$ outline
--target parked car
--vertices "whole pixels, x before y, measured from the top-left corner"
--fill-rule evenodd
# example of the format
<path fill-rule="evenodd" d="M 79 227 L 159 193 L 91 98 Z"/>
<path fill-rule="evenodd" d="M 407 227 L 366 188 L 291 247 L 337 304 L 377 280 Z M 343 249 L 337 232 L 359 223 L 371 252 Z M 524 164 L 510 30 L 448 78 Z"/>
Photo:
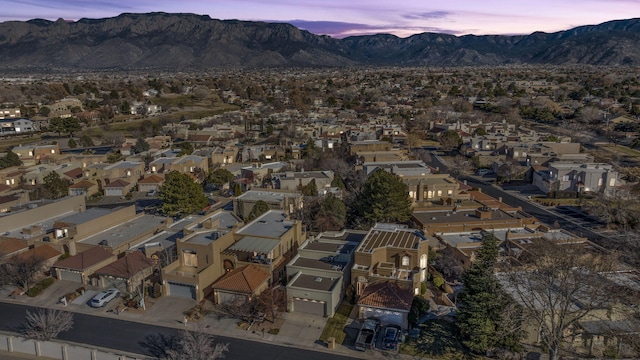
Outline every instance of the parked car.
<path fill-rule="evenodd" d="M 157 190 L 153 189 L 149 191 L 148 191 L 146 195 L 150 197 L 152 196 L 156 196 L 157 194 Z"/>
<path fill-rule="evenodd" d="M 104 290 L 100 292 L 92 298 L 89 305 L 96 308 L 105 306 L 109 302 L 114 299 L 118 297 L 120 294 L 119 290 L 115 288 L 109 288 L 111 289 Z"/>
<path fill-rule="evenodd" d="M 366 319 L 363 323 L 358 335 L 355 345 L 355 349 L 361 351 L 365 351 L 369 349 L 373 349 L 375 344 L 376 334 L 380 324 L 378 320 L 372 319 Z"/>
<path fill-rule="evenodd" d="M 396 325 L 388 325 L 385 330 L 382 342 L 382 348 L 389 350 L 397 350 L 398 346 L 398 342 L 399 336 L 401 332 L 401 328 Z"/>
<path fill-rule="evenodd" d="M 490 169 L 479 169 L 476 171 L 476 175 L 481 176 L 482 176 L 493 173 L 494 172 Z"/>

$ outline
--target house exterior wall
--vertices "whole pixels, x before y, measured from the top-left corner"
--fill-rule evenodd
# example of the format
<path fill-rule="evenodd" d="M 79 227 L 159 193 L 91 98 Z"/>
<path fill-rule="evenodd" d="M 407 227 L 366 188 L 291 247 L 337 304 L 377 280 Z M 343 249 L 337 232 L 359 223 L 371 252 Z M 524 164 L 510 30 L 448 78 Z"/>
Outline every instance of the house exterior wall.
<path fill-rule="evenodd" d="M 42 221 L 51 217 L 51 214 L 62 214 L 73 211 L 76 212 L 81 211 L 85 209 L 85 199 L 81 196 L 77 196 L 73 197 L 69 197 L 49 204 L 39 206 L 29 210 L 6 216 L 0 217 L 0 229 L 14 229 L 28 227 L 35 223 Z"/>

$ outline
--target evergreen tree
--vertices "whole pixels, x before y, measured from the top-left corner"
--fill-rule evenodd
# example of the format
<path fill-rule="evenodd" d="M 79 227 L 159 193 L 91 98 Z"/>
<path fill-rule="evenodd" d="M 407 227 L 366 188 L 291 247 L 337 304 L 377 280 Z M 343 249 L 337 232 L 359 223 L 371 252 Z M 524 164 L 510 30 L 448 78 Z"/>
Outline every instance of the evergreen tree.
<path fill-rule="evenodd" d="M 476 259 L 470 268 L 463 274 L 462 278 L 464 287 L 458 298 L 461 303 L 458 310 L 457 325 L 463 337 L 463 343 L 476 353 L 483 354 L 490 350 L 498 348 L 514 351 L 519 349 L 519 341 L 522 335 L 517 317 L 515 313 L 510 314 L 506 311 L 514 309 L 514 301 L 504 291 L 494 275 L 494 270 L 499 250 L 498 241 L 493 234 L 485 234 L 482 239 L 482 246 L 477 254 Z M 504 321 L 507 316 L 516 321 L 510 321 L 514 328 L 507 328 Z"/>
<path fill-rule="evenodd" d="M 146 140 L 141 137 L 140 137 L 138 138 L 137 138 L 135 146 L 134 144 L 134 149 L 135 153 L 140 153 L 146 151 L 147 151 L 150 149 L 150 145 L 149 144 Z"/>
<path fill-rule="evenodd" d="M 242 192 L 242 188 L 240 184 L 236 183 L 233 190 L 234 194 L 233 195 L 237 197 L 238 196 L 242 195 L 243 191 Z"/>
<path fill-rule="evenodd" d="M 335 231 L 342 230 L 345 226 L 347 210 L 343 201 L 331 194 L 329 194 L 320 205 L 320 209 L 315 217 L 315 226 L 321 231 Z"/>
<path fill-rule="evenodd" d="M 254 205 L 247 218 L 248 221 L 251 221 L 257 218 L 266 212 L 270 210 L 269 206 L 266 202 L 262 200 L 258 200 Z"/>
<path fill-rule="evenodd" d="M 65 181 L 61 179 L 59 173 L 53 171 L 46 175 L 43 179 L 43 184 L 45 193 L 45 197 L 52 199 L 58 199 L 63 197 L 68 194 L 68 188 L 69 184 Z"/>
<path fill-rule="evenodd" d="M 70 138 L 68 142 L 68 147 L 72 149 L 73 149 L 77 147 L 77 142 L 72 138 Z"/>
<path fill-rule="evenodd" d="M 179 157 L 192 154 L 194 150 L 193 145 L 189 142 L 185 142 L 181 144 L 180 145 L 181 149 L 177 156 Z"/>
<path fill-rule="evenodd" d="M 337 187 L 344 191 L 346 188 L 346 187 L 341 177 L 337 176 L 335 176 L 331 183 L 332 188 L 333 187 Z"/>
<path fill-rule="evenodd" d="M 353 211 L 356 217 L 353 222 L 357 223 L 359 219 L 364 219 L 367 223 L 384 222 L 405 222 L 409 220 L 411 215 L 411 202 L 408 196 L 408 188 L 402 181 L 399 176 L 390 173 L 379 168 L 369 175 L 360 193 L 358 194 Z"/>
<path fill-rule="evenodd" d="M 207 181 L 210 183 L 220 188 L 225 184 L 234 180 L 234 176 L 231 172 L 224 168 L 218 168 L 208 174 Z"/>
<path fill-rule="evenodd" d="M 318 189 L 314 178 L 306 185 L 301 187 L 302 194 L 305 196 L 317 196 L 318 194 Z"/>
<path fill-rule="evenodd" d="M 0 159 L 0 169 L 2 169 L 14 166 L 18 166 L 22 165 L 22 162 L 17 154 L 10 150 L 9 149 L 5 157 L 1 158 Z"/>
<path fill-rule="evenodd" d="M 162 210 L 164 213 L 172 216 L 179 213 L 186 214 L 191 214 L 199 212 L 208 205 L 208 200 L 204 193 L 203 188 L 198 184 L 188 175 L 175 171 L 171 171 L 166 175 L 164 184 L 161 186 L 158 197 L 163 201 Z"/>

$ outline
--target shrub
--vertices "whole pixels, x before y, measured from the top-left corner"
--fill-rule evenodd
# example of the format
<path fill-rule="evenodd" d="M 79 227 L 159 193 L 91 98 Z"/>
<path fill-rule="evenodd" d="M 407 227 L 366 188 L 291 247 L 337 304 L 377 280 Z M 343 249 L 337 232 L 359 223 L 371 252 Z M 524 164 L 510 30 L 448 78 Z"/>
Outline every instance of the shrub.
<path fill-rule="evenodd" d="M 438 288 L 442 288 L 442 287 L 445 283 L 444 279 L 442 277 L 438 276 L 439 277 L 434 277 L 433 281 L 434 285 Z"/>
<path fill-rule="evenodd" d="M 420 292 L 422 296 L 423 295 L 425 294 L 427 290 L 427 286 L 425 282 L 421 283 L 421 288 Z"/>
<path fill-rule="evenodd" d="M 35 285 L 31 288 L 26 291 L 26 295 L 30 297 L 34 297 L 38 295 L 47 288 L 54 283 L 54 279 L 50 277 L 42 280 Z"/>

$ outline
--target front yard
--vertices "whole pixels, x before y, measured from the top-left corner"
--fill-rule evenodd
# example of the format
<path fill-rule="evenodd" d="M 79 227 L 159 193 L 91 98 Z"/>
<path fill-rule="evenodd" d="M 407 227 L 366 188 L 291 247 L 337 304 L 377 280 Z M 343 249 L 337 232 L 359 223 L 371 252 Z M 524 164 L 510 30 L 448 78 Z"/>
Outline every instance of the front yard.
<path fill-rule="evenodd" d="M 328 319 L 321 335 L 320 340 L 328 343 L 328 339 L 331 337 L 335 338 L 336 344 L 348 345 L 356 340 L 355 339 L 351 339 L 345 331 L 345 327 L 354 305 L 343 299 L 334 316 Z"/>
<path fill-rule="evenodd" d="M 460 359 L 486 359 L 484 357 L 471 354 L 468 349 L 462 342 L 459 334 L 453 320 L 442 318 L 429 320 L 418 326 L 419 334 L 416 338 L 408 337 L 405 343 L 401 344 L 400 349 L 400 353 L 413 356 L 447 360 Z"/>

